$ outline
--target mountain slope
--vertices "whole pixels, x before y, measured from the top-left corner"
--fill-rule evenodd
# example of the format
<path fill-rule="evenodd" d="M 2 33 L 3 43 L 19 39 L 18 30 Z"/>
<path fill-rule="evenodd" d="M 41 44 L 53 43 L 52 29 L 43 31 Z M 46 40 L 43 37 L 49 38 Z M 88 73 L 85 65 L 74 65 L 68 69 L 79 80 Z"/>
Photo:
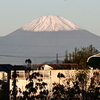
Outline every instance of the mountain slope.
<path fill-rule="evenodd" d="M 72 52 L 73 51 L 75 47 L 86 47 L 92 44 L 95 47 L 99 50 L 100 50 L 99 41 L 100 43 L 100 37 L 85 30 L 78 27 L 70 22 L 68 22 L 72 24 L 68 24 L 65 20 L 65 23 L 67 23 L 67 25 L 63 24 L 62 19 L 59 24 L 59 21 L 55 19 L 59 17 L 57 17 L 49 16 L 49 18 L 48 20 L 46 19 L 44 18 L 48 18 L 45 15 L 43 19 L 43 17 L 35 20 L 32 22 L 36 22 L 35 24 L 31 23 L 30 25 L 30 23 L 22 27 L 8 35 L 4 37 L 0 38 L 0 63 L 19 64 L 23 64 L 25 60 L 25 59 L 29 58 L 31 59 L 33 63 L 41 63 L 56 60 L 56 54 L 58 54 L 59 60 L 63 60 L 65 55 L 65 51 L 68 50 L 68 52 Z M 51 24 L 54 22 L 60 27 L 56 27 L 54 28 L 53 24 Z M 46 22 L 48 22 L 47 25 L 49 30 L 47 30 L 46 24 L 44 24 Z M 39 24 L 40 24 L 43 23 L 40 27 L 39 29 Z M 69 28 L 66 26 L 70 26 L 71 27 L 69 31 Z M 64 27 L 62 31 L 61 27 Z M 36 26 L 37 26 L 37 28 L 33 28 Z M 52 21 L 50 21 L 50 17 L 51 19 Z M 44 19 L 46 20 L 44 22 Z M 45 26 L 44 27 L 44 28 L 41 27 Z M 41 19 L 40 21 L 38 20 Z M 32 28 L 29 28 L 30 27 Z M 60 31 L 57 31 L 58 30 Z"/>

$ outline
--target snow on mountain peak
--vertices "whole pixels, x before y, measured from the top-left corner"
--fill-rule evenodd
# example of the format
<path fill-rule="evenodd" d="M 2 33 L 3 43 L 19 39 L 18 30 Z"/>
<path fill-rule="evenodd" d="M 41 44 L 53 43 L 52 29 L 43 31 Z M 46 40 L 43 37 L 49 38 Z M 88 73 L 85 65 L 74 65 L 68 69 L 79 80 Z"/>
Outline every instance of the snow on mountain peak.
<path fill-rule="evenodd" d="M 48 15 L 50 16 L 43 16 L 37 19 L 32 21 L 31 23 L 27 24 L 20 29 L 22 29 L 28 31 L 33 31 L 37 32 L 46 31 L 68 31 L 81 29 L 79 27 L 75 25 L 71 22 L 64 18 L 59 16 L 54 16 Z"/>

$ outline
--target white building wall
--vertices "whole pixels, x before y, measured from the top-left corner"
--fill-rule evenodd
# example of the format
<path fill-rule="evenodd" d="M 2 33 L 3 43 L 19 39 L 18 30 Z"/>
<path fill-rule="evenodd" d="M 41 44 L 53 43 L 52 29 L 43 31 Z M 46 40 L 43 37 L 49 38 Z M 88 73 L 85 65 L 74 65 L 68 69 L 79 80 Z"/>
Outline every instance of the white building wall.
<path fill-rule="evenodd" d="M 76 75 L 75 77 L 76 73 L 80 70 L 34 70 L 34 72 L 41 72 L 39 73 L 43 74 L 43 78 L 42 78 L 44 82 L 45 82 L 49 85 L 47 86 L 48 90 L 50 90 L 51 91 L 53 86 L 52 83 L 55 83 L 66 84 L 66 81 L 75 81 L 75 79 Z M 17 80 L 17 85 L 20 89 L 21 88 L 22 91 L 26 90 L 25 89 L 25 87 L 28 82 L 26 79 L 25 75 L 25 71 L 23 74 L 24 74 L 23 77 L 19 77 L 17 78 L 18 82 Z M 92 77 L 94 72 L 97 71 L 100 73 L 100 70 L 89 70 L 88 77 Z M 65 74 L 63 75 L 67 78 L 61 78 L 60 81 L 58 77 L 57 79 L 57 76 L 59 72 Z M 10 89 L 12 89 L 12 79 L 10 79 Z M 88 86 L 90 84 L 90 80 L 88 80 Z M 100 80 L 100 76 L 98 79 Z M 20 71 L 19 72 L 20 74 Z"/>

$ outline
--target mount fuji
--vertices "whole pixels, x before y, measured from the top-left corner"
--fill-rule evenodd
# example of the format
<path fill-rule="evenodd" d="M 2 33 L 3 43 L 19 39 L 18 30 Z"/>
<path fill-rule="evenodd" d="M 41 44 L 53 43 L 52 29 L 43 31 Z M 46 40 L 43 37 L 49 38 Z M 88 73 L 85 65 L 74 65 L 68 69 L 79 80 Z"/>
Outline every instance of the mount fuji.
<path fill-rule="evenodd" d="M 25 25 L 11 33 L 3 37 L 0 37 L 0 63 L 7 64 L 23 64 L 27 58 L 31 59 L 33 63 L 42 63 L 51 61 L 56 60 L 56 54 L 58 54 L 58 60 L 64 60 L 65 52 L 67 49 L 69 53 L 70 52 L 74 51 L 74 48 L 86 47 L 90 45 L 93 45 L 96 49 L 100 50 L 100 44 L 99 46 L 100 41 L 100 37 L 88 31 L 77 26 L 71 22 L 64 18 L 59 16 L 43 16 L 39 18 L 35 20 L 34 20 L 28 24 Z"/>

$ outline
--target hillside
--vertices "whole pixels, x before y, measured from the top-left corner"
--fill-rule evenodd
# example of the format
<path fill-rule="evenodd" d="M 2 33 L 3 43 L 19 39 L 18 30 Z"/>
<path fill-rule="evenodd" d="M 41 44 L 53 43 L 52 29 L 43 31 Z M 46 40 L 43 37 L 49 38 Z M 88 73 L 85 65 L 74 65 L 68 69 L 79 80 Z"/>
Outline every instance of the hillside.
<path fill-rule="evenodd" d="M 59 60 L 63 60 L 65 55 L 65 51 L 67 50 L 70 52 L 72 52 L 73 51 L 75 47 L 86 47 L 90 45 L 93 45 L 96 49 L 100 50 L 100 46 L 99 45 L 100 41 L 100 37 L 86 30 L 82 29 L 75 25 L 71 22 L 61 17 L 55 16 L 43 16 L 35 20 L 30 23 L 25 25 L 4 37 L 0 37 L 0 63 L 19 64 L 23 64 L 27 58 L 29 58 L 31 59 L 33 63 L 40 63 L 47 62 L 51 61 L 56 60 L 56 54 L 58 54 L 58 58 Z"/>

